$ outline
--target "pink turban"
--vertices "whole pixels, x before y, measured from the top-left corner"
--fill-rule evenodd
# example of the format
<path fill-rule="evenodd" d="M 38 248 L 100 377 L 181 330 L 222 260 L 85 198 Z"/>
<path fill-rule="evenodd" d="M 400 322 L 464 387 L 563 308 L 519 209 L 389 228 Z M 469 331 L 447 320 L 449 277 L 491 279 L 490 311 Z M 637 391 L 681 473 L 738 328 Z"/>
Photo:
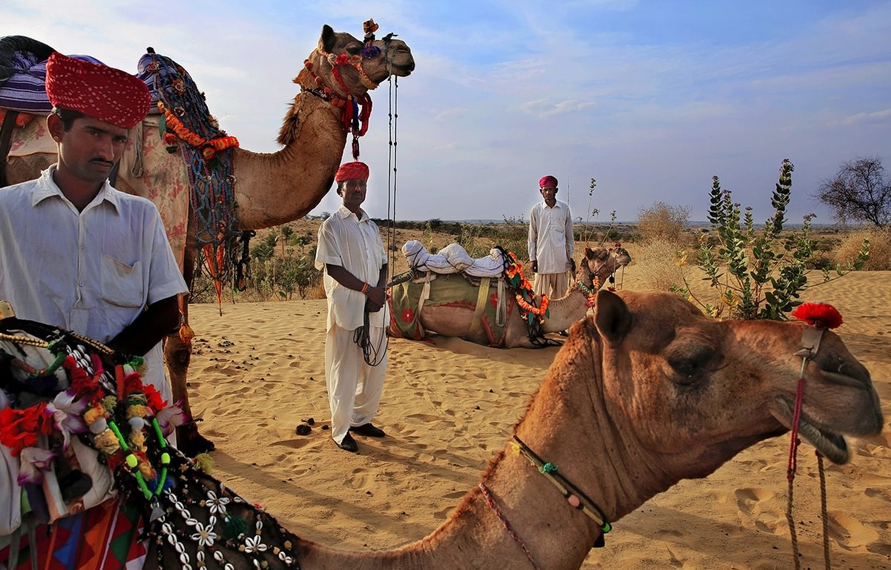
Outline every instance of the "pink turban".
<path fill-rule="evenodd" d="M 365 163 L 357 161 L 344 163 L 337 172 L 335 176 L 335 180 L 338 184 L 346 180 L 359 179 L 367 181 L 369 177 L 369 168 Z"/>
<path fill-rule="evenodd" d="M 558 181 L 554 176 L 548 175 L 543 177 L 539 181 L 539 185 L 540 189 L 548 187 L 558 187 Z"/>
<path fill-rule="evenodd" d="M 126 129 L 130 129 L 142 120 L 149 111 L 151 100 L 147 87 L 140 79 L 123 71 L 103 65 L 73 58 L 54 52 L 47 61 L 45 87 L 48 98 L 55 107 L 77 111 L 95 119 Z"/>

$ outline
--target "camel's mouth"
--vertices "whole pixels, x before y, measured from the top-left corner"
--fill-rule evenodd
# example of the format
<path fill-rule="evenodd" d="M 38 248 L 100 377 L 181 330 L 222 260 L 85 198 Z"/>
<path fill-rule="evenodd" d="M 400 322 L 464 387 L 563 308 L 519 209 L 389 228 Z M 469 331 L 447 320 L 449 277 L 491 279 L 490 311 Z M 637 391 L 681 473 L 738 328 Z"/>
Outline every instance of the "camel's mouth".
<path fill-rule="evenodd" d="M 847 463 L 850 458 L 850 452 L 846 442 L 842 435 L 826 431 L 817 426 L 808 415 L 806 409 L 802 408 L 799 420 L 799 434 L 827 458 L 834 463 L 839 464 Z M 774 405 L 770 406 L 771 414 L 786 427 L 791 430 L 793 418 L 794 402 L 783 396 L 777 396 L 774 401 Z"/>

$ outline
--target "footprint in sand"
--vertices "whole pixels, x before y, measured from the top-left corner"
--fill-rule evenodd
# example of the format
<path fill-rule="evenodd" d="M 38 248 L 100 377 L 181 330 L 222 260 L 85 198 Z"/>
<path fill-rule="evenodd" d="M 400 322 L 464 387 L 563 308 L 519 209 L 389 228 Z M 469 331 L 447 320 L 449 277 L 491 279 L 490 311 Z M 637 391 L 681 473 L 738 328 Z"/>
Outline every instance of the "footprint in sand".
<path fill-rule="evenodd" d="M 352 475 L 345 481 L 345 485 L 353 489 L 361 489 L 367 486 L 368 479 L 368 475 L 365 468 L 358 468 L 353 470 Z"/>
<path fill-rule="evenodd" d="M 735 494 L 737 499 L 737 505 L 739 510 L 747 514 L 759 514 L 761 511 L 759 504 L 772 499 L 776 496 L 774 492 L 766 489 L 754 488 L 746 488 L 744 489 L 738 489 Z"/>
<path fill-rule="evenodd" d="M 287 447 L 291 449 L 299 449 L 310 443 L 310 439 L 287 439 L 274 442 L 270 445 Z M 281 454 L 275 459 L 280 463 L 293 458 L 293 454 L 288 453 L 284 454 Z"/>
<path fill-rule="evenodd" d="M 784 534 L 787 530 L 787 522 L 785 516 L 778 516 L 767 513 L 762 513 L 758 515 L 758 519 L 755 523 L 755 527 L 760 531 L 777 535 Z"/>
<path fill-rule="evenodd" d="M 871 498 L 878 498 L 883 500 L 887 502 L 891 502 L 891 490 L 887 489 L 869 488 L 865 490 L 865 495 Z"/>
<path fill-rule="evenodd" d="M 427 414 L 411 414 L 405 417 L 409 419 L 418 420 L 424 423 L 431 422 L 435 422 L 439 420 L 438 416 Z"/>
<path fill-rule="evenodd" d="M 830 537 L 835 539 L 843 548 L 850 549 L 857 549 L 860 547 L 868 546 L 878 540 L 879 536 L 878 532 L 869 525 L 865 525 L 859 520 L 849 514 L 835 511 L 830 513 L 829 518 L 829 531 Z"/>

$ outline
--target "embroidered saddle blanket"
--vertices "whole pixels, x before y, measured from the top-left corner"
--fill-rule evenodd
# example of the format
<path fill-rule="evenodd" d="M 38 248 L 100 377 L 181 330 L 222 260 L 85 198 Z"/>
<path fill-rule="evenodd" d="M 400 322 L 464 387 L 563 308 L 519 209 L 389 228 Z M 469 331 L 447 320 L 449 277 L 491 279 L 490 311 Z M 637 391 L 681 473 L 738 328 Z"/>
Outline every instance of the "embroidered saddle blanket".
<path fill-rule="evenodd" d="M 500 277 L 473 278 L 464 273 L 438 274 L 428 272 L 424 277 L 394 285 L 389 298 L 391 318 L 389 332 L 392 337 L 423 340 L 428 337 L 420 320 L 421 314 L 425 308 L 446 306 L 458 311 L 464 310 L 473 314 L 472 324 L 463 338 L 471 341 L 480 329 L 485 332 L 489 346 L 500 348 L 504 346 L 507 322 L 513 311 L 517 310 L 515 299 L 506 281 Z"/>

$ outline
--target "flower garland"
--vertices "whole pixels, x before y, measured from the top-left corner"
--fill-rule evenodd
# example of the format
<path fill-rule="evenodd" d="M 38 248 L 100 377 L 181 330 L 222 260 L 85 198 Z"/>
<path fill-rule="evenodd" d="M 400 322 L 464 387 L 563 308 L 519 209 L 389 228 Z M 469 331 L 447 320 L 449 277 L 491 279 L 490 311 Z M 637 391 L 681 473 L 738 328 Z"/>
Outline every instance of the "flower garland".
<path fill-rule="evenodd" d="M 515 292 L 515 298 L 521 310 L 521 316 L 530 325 L 537 319 L 541 324 L 549 315 L 548 307 L 549 300 L 547 295 L 541 295 L 540 307 L 535 307 L 535 295 L 532 286 L 522 273 L 522 268 L 513 252 L 503 251 L 506 258 L 504 273 L 508 283 Z"/>
<path fill-rule="evenodd" d="M 164 133 L 164 142 L 169 145 L 175 144 L 177 137 L 193 147 L 200 149 L 203 157 L 207 160 L 212 159 L 216 153 L 231 147 L 238 147 L 239 143 L 236 137 L 230 136 L 225 136 L 212 139 L 206 139 L 200 135 L 188 129 L 179 119 L 176 114 L 167 109 L 162 101 L 158 101 L 157 106 L 164 114 L 164 123 L 162 130 L 169 128 L 176 134 Z"/>
<path fill-rule="evenodd" d="M 518 304 L 523 310 L 531 313 L 539 317 L 542 321 L 544 320 L 543 315 L 546 315 L 548 310 L 549 300 L 547 295 L 541 295 L 541 307 L 537 308 L 526 302 L 521 293 L 517 293 L 515 297 Z"/>

